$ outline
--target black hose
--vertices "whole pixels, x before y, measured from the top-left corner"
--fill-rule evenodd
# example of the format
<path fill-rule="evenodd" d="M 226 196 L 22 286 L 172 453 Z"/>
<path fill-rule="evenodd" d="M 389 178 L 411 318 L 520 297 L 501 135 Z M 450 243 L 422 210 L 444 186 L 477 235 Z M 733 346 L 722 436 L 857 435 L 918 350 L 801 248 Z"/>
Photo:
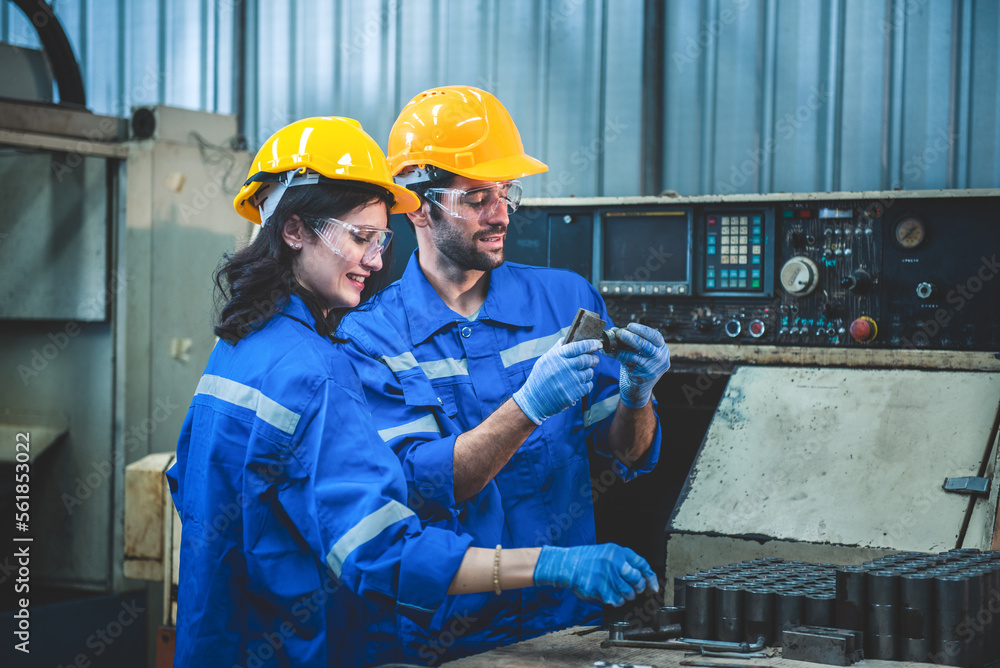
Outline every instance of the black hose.
<path fill-rule="evenodd" d="M 25 14 L 38 34 L 44 50 L 48 55 L 58 89 L 61 103 L 73 104 L 86 107 L 85 91 L 79 66 L 69 41 L 51 6 L 44 0 L 12 0 Z"/>

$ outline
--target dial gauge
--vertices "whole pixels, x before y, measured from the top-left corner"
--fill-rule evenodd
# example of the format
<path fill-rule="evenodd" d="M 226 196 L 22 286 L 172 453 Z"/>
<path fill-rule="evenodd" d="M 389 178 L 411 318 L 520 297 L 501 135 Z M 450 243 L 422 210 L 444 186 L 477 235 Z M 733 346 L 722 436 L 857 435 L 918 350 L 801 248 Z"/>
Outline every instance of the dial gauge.
<path fill-rule="evenodd" d="M 893 239 L 903 250 L 914 250 L 922 244 L 926 236 L 926 228 L 924 223 L 918 218 L 912 216 L 908 216 L 899 220 L 895 225 L 893 229 Z"/>

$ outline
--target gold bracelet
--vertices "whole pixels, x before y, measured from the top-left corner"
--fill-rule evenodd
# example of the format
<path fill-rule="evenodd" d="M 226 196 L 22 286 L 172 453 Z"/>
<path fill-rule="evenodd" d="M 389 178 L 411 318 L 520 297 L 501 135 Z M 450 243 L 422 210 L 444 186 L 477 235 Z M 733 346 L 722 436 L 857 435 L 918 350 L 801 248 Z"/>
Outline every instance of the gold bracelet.
<path fill-rule="evenodd" d="M 501 549 L 501 545 L 497 543 L 495 550 L 495 555 L 493 571 L 493 581 L 495 589 L 495 593 L 499 596 L 501 593 L 501 589 L 499 579 L 499 572 Z"/>

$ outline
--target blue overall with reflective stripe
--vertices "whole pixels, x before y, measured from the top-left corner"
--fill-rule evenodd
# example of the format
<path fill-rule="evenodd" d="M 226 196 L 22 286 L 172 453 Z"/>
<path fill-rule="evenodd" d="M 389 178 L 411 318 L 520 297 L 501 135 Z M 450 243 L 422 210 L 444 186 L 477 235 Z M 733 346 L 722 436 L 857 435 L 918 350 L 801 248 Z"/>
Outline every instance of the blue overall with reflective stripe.
<path fill-rule="evenodd" d="M 340 348 L 314 331 L 314 320 L 300 298 L 293 296 L 282 313 L 236 344 L 217 343 L 182 426 L 175 464 L 167 473 L 182 525 L 175 666 L 225 668 L 236 666 L 357 666 L 397 659 L 396 612 L 427 622 L 441 601 L 472 539 L 436 529 L 422 529 L 413 511 L 406 506 L 406 485 L 399 462 L 375 431 L 358 381 Z"/>
<path fill-rule="evenodd" d="M 457 436 L 476 427 L 523 385 L 536 359 L 564 335 L 580 306 L 609 319 L 603 300 L 589 283 L 573 272 L 506 263 L 491 272 L 488 295 L 475 321 L 469 321 L 447 307 L 424 276 L 414 253 L 402 278 L 384 291 L 370 310 L 353 312 L 341 325 L 340 334 L 347 338 L 380 436 L 400 456 L 409 487 L 409 504 L 427 525 L 468 532 L 477 547 L 533 547 L 548 544 L 567 546 L 596 543 L 591 481 L 588 446 L 606 458 L 607 465 L 626 481 L 653 468 L 659 455 L 659 434 L 644 458 L 629 471 L 610 456 L 606 437 L 618 402 L 619 363 L 602 354 L 592 392 L 571 408 L 542 422 L 483 491 L 458 506 L 454 499 L 453 450 Z M 425 662 L 451 659 L 599 618 L 599 606 L 579 600 L 569 591 L 548 587 L 448 597 L 429 631 L 401 618 L 400 627 L 408 658 Z"/>

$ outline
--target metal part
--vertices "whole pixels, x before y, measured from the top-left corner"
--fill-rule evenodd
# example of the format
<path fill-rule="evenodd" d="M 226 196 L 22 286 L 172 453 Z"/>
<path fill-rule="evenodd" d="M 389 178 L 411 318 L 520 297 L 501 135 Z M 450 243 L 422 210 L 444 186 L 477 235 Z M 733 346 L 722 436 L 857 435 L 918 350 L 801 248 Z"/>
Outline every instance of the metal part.
<path fill-rule="evenodd" d="M 627 622 L 615 622 L 609 630 L 609 640 L 616 640 L 614 641 L 624 640 L 624 633 L 630 629 L 631 625 Z"/>
<path fill-rule="evenodd" d="M 862 650 L 863 640 L 861 631 L 845 630 L 812 626 L 803 626 L 784 630 L 782 642 L 783 646 L 782 657 L 787 659 L 834 665 L 847 666 L 863 659 L 864 655 Z"/>
<path fill-rule="evenodd" d="M 933 575 L 923 572 L 904 574 L 901 580 L 899 606 L 899 659 L 903 661 L 928 662 L 930 657 L 934 615 L 933 596 L 934 588 Z"/>
<path fill-rule="evenodd" d="M 935 592 L 937 615 L 934 631 L 934 657 L 936 662 L 948 665 L 970 667 L 969 647 L 960 629 L 969 614 L 969 580 L 959 575 L 943 575 L 935 578 Z"/>
<path fill-rule="evenodd" d="M 637 640 L 658 641 L 674 639 L 682 636 L 682 629 L 680 624 L 669 624 L 657 629 L 646 628 L 634 629 L 625 629 L 620 640 Z M 616 630 L 612 627 L 612 633 Z"/>
<path fill-rule="evenodd" d="M 604 330 L 601 334 L 600 338 L 603 347 L 603 351 L 607 354 L 612 354 L 618 350 L 621 345 L 619 333 L 624 328 L 613 327 Z"/>
<path fill-rule="evenodd" d="M 943 484 L 944 491 L 964 494 L 988 496 L 990 489 L 990 478 L 970 476 L 971 477 L 960 477 L 946 478 Z"/>
<path fill-rule="evenodd" d="M 780 590 L 775 593 L 774 606 L 774 632 L 777 640 L 781 638 L 783 630 L 801 625 L 804 606 L 804 593 L 797 590 Z"/>
<path fill-rule="evenodd" d="M 686 634 L 692 637 L 711 638 L 714 634 L 713 624 L 714 614 L 714 586 L 710 583 L 705 581 L 687 582 L 685 589 L 685 613 L 684 630 Z"/>
<path fill-rule="evenodd" d="M 821 590 L 807 594 L 804 601 L 803 620 L 806 625 L 821 627 L 830 627 L 833 623 L 833 612 L 835 596 L 834 594 L 827 593 Z"/>
<path fill-rule="evenodd" d="M 716 588 L 716 635 L 719 640 L 727 642 L 741 642 L 743 638 L 743 625 L 744 591 L 739 585 L 731 584 Z"/>
<path fill-rule="evenodd" d="M 681 660 L 678 665 L 685 666 L 690 666 L 702 668 L 763 668 L 767 664 L 739 664 L 703 661 L 691 660 Z M 753 658 L 767 658 L 763 655 L 754 655 Z"/>
<path fill-rule="evenodd" d="M 673 650 L 725 651 L 746 654 L 759 652 L 765 649 L 764 638 L 757 638 L 754 643 L 736 643 L 683 637 L 679 639 L 661 642 L 630 640 L 615 640 L 610 638 L 601 643 L 601 648 L 616 647 L 625 647 L 650 649 Z"/>
<path fill-rule="evenodd" d="M 892 660 L 896 658 L 896 641 L 900 576 L 894 570 L 881 570 L 869 571 L 867 575 L 868 600 L 867 613 L 867 629 L 865 647 L 865 653 L 868 658 Z"/>
<path fill-rule="evenodd" d="M 774 603 L 774 593 L 768 589 L 748 589 L 745 595 L 745 631 L 744 640 L 748 641 L 757 637 L 763 637 L 766 645 L 770 645 L 774 637 L 773 615 Z"/>
<path fill-rule="evenodd" d="M 571 343 L 577 341 L 589 339 L 599 339 L 604 329 L 606 322 L 595 313 L 580 307 L 565 337 L 565 343 Z"/>

